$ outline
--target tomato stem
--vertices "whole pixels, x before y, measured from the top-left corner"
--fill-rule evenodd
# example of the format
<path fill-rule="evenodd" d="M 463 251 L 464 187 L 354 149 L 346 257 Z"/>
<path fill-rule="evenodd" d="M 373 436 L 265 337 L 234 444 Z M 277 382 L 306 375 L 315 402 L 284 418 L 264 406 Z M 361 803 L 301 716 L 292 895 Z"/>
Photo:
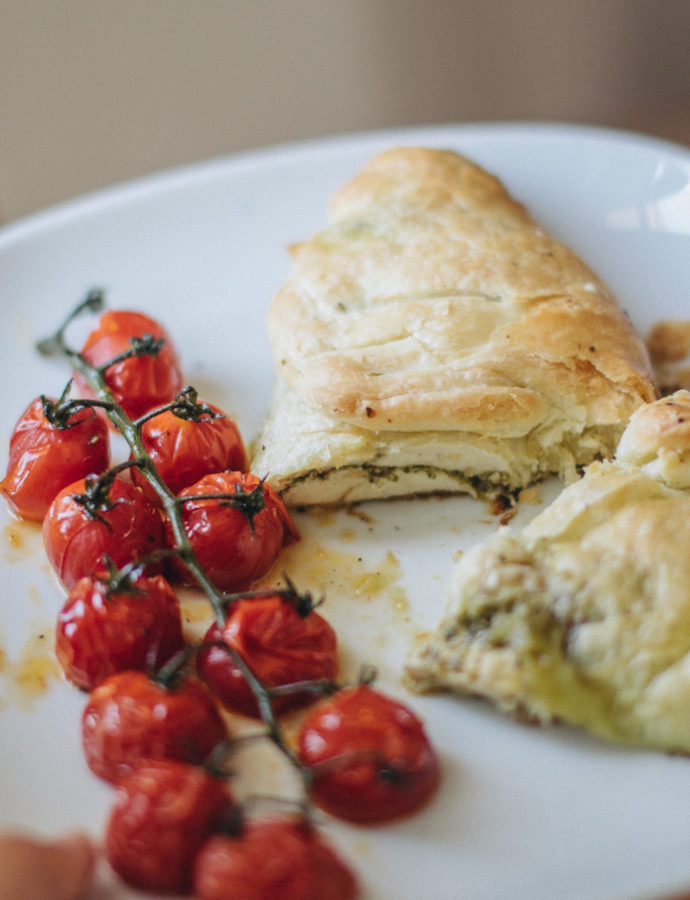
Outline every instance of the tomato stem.
<path fill-rule="evenodd" d="M 181 504 L 198 501 L 217 501 L 220 507 L 225 506 L 235 508 L 245 516 L 253 528 L 253 518 L 265 507 L 264 488 L 263 480 L 248 492 L 239 484 L 235 485 L 234 493 L 212 493 L 189 495 L 177 499 Z"/>
<path fill-rule="evenodd" d="M 143 572 L 145 566 L 143 561 L 133 562 L 119 568 L 107 554 L 103 557 L 107 573 L 95 573 L 94 578 L 104 585 L 107 598 L 112 594 L 143 594 L 145 593 L 136 587 L 136 581 Z"/>
<path fill-rule="evenodd" d="M 54 427 L 60 430 L 72 428 L 82 423 L 84 419 L 69 420 L 78 412 L 89 409 L 100 408 L 108 408 L 109 404 L 99 400 L 77 399 L 72 399 L 68 397 L 72 382 L 70 378 L 57 401 L 53 401 L 44 395 L 40 396 L 43 413 L 46 420 Z"/>
<path fill-rule="evenodd" d="M 198 393 L 194 387 L 187 386 L 177 394 L 173 401 L 151 410 L 134 421 L 136 428 L 141 427 L 145 422 L 158 416 L 167 411 L 171 411 L 176 417 L 189 421 L 199 422 L 205 419 L 213 419 L 224 418 L 223 413 L 213 410 L 207 402 L 198 402 Z"/>
<path fill-rule="evenodd" d="M 128 359 L 143 356 L 157 356 L 165 343 L 164 338 L 155 338 L 150 334 L 145 334 L 141 336 L 134 336 L 129 339 L 130 346 L 128 350 L 124 351 L 111 359 L 96 369 L 100 374 L 104 374 L 108 369 L 117 364 Z"/>
<path fill-rule="evenodd" d="M 282 573 L 286 583 L 286 587 L 266 587 L 225 594 L 224 599 L 226 610 L 234 603 L 240 600 L 268 598 L 278 596 L 293 604 L 299 615 L 305 617 L 324 603 L 324 596 L 315 601 L 309 591 L 299 592 L 295 585 L 286 573 Z"/>
<path fill-rule="evenodd" d="M 72 499 L 83 508 L 84 512 L 91 518 L 101 522 L 111 531 L 111 525 L 101 514 L 112 509 L 119 500 L 113 502 L 110 497 L 110 490 L 117 473 L 112 469 L 100 475 L 88 474 L 84 480 L 84 493 L 72 493 Z"/>
<path fill-rule="evenodd" d="M 341 689 L 341 685 L 329 679 L 324 678 L 320 679 L 309 679 L 265 688 L 271 698 L 288 695 L 295 693 L 300 693 L 309 692 L 317 695 L 324 696 L 334 693 Z"/>
<path fill-rule="evenodd" d="M 188 645 L 176 653 L 158 670 L 150 674 L 150 678 L 158 684 L 167 689 L 175 689 L 184 677 L 184 667 L 196 650 L 192 646 Z"/>
<path fill-rule="evenodd" d="M 105 297 L 103 289 L 91 289 L 85 299 L 76 306 L 53 335 L 38 342 L 36 346 L 39 353 L 45 356 L 54 355 L 58 353 L 64 353 L 66 349 L 64 334 L 70 323 L 85 311 L 97 312 L 103 309 L 105 302 Z"/>

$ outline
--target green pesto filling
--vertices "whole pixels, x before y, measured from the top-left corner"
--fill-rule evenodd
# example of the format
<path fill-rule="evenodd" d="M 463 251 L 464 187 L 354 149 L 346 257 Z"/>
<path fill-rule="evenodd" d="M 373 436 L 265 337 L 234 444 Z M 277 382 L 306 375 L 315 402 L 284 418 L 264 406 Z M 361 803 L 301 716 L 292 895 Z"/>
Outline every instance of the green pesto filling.
<path fill-rule="evenodd" d="M 322 470 L 311 470 L 295 477 L 291 480 L 290 487 L 300 483 L 326 480 L 334 474 L 351 470 L 359 472 L 369 483 L 374 484 L 385 481 L 390 482 L 397 482 L 402 475 L 423 473 L 430 481 L 442 476 L 454 480 L 459 487 L 476 496 L 494 494 L 499 490 L 508 488 L 508 478 L 506 473 L 493 473 L 488 477 L 483 478 L 477 475 L 469 476 L 458 470 L 449 470 L 427 465 L 416 464 L 401 466 L 385 466 L 368 463 L 356 464 Z"/>

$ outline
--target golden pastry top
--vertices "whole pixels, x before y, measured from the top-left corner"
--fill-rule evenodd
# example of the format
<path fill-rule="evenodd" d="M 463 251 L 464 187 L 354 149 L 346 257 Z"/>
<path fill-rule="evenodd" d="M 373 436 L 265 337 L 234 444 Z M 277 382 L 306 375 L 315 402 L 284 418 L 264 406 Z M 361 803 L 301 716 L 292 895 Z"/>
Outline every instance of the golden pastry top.
<path fill-rule="evenodd" d="M 690 391 L 682 389 L 654 403 L 642 406 L 632 416 L 621 438 L 616 454 L 616 460 L 621 463 L 638 466 L 663 483 L 678 489 L 690 489 Z"/>
<path fill-rule="evenodd" d="M 405 146 L 379 155 L 333 197 L 329 227 L 312 239 L 291 248 L 294 270 L 269 309 L 268 329 L 280 374 L 305 401 L 340 421 L 377 431 L 466 430 L 499 437 L 521 436 L 554 419 L 554 411 L 579 428 L 623 422 L 640 403 L 654 398 L 655 392 L 645 348 L 607 288 L 575 254 L 543 231 L 494 176 L 453 152 Z"/>

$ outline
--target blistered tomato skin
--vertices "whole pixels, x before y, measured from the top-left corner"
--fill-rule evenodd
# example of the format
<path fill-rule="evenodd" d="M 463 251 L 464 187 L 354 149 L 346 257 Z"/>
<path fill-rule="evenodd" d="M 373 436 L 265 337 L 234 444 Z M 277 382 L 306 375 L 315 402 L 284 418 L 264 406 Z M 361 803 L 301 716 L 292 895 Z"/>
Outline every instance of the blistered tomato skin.
<path fill-rule="evenodd" d="M 336 853 L 308 823 L 290 817 L 249 820 L 239 836 L 220 835 L 212 836 L 198 852 L 194 869 L 194 895 L 201 900 L 317 900 L 355 900 L 359 895 L 358 885 L 353 875 Z"/>
<path fill-rule="evenodd" d="M 118 786 L 106 831 L 105 854 L 112 868 L 126 883 L 149 892 L 187 894 L 192 890 L 194 861 L 200 848 L 227 818 L 233 804 L 231 795 L 225 783 L 213 777 L 202 768 L 170 760 L 141 762 Z"/>
<path fill-rule="evenodd" d="M 174 495 L 195 483 L 205 475 L 226 471 L 246 471 L 247 459 L 245 448 L 239 431 L 234 421 L 213 404 L 206 404 L 214 415 L 205 415 L 197 420 L 180 417 L 172 411 L 166 411 L 144 422 L 141 428 L 141 439 L 148 454 L 159 474 Z M 134 469 L 132 474 L 135 482 L 150 492 L 150 496 L 158 502 L 157 495 L 148 485 L 143 475 Z"/>
<path fill-rule="evenodd" d="M 152 577 L 139 577 L 129 590 L 111 591 L 105 581 L 93 576 L 86 576 L 76 583 L 58 616 L 56 631 L 56 656 L 67 678 L 78 687 L 90 691 L 108 676 L 127 669 L 150 671 L 158 669 L 185 647 L 179 602 L 168 582 L 161 575 Z"/>
<path fill-rule="evenodd" d="M 188 679 L 176 687 L 164 687 L 140 671 L 124 671 L 108 677 L 92 691 L 82 716 L 82 744 L 87 764 L 94 773 L 105 780 L 115 783 L 130 772 L 143 759 L 173 759 L 201 765 L 219 744 L 227 739 L 227 728 L 208 691 L 199 683 Z"/>
<path fill-rule="evenodd" d="M 311 798 L 321 809 L 339 818 L 360 823 L 384 822 L 411 813 L 423 805 L 435 791 L 439 778 L 438 760 L 419 719 L 403 704 L 366 685 L 341 690 L 316 706 L 305 718 L 298 737 L 299 759 L 312 770 Z"/>
<path fill-rule="evenodd" d="M 49 561 L 56 574 L 67 590 L 71 590 L 79 579 L 106 567 L 106 556 L 118 567 L 140 560 L 165 546 L 165 529 L 159 511 L 136 485 L 116 477 L 107 493 L 111 507 L 98 512 L 98 518 L 89 514 L 85 507 L 74 499 L 73 494 L 83 495 L 87 486 L 83 479 L 63 489 L 52 502 L 43 522 L 44 544 Z M 147 566 L 147 574 L 161 570 L 158 562 Z"/>
<path fill-rule="evenodd" d="M 145 355 L 128 358 L 109 366 L 105 372 L 106 383 L 117 401 L 129 417 L 135 420 L 152 409 L 170 402 L 182 387 L 182 376 L 178 355 L 165 329 L 153 319 L 139 312 L 116 310 L 108 310 L 102 314 L 97 327 L 89 335 L 80 353 L 93 367 L 100 368 L 116 357 L 130 349 L 130 339 L 148 336 L 165 341 L 156 355 Z M 79 373 L 75 373 L 74 381 L 85 396 L 92 396 L 91 390 Z"/>
<path fill-rule="evenodd" d="M 182 504 L 181 515 L 183 526 L 193 550 L 209 578 L 218 589 L 232 592 L 244 590 L 267 573 L 276 559 L 282 547 L 298 540 L 298 532 L 281 498 L 272 489 L 253 474 L 237 472 L 222 472 L 207 475 L 178 494 Z M 230 495 L 247 494 L 257 490 L 263 494 L 263 507 L 251 517 L 223 499 L 186 499 L 201 495 Z M 193 584 L 195 579 L 180 560 L 173 560 L 173 569 L 184 583 Z M 171 547 L 174 542 L 172 530 L 168 524 L 168 540 Z"/>
<path fill-rule="evenodd" d="M 234 602 L 222 629 L 214 622 L 208 630 L 197 656 L 197 667 L 201 676 L 226 707 L 247 716 L 259 717 L 260 713 L 254 694 L 241 671 L 221 645 L 225 644 L 237 651 L 263 685 L 270 688 L 302 681 L 334 680 L 338 667 L 336 634 L 328 622 L 314 610 L 301 615 L 294 602 L 276 593 L 268 596 L 243 599 Z M 271 703 L 275 715 L 315 699 L 315 693 L 303 691 L 276 696 Z"/>
<path fill-rule="evenodd" d="M 67 418 L 65 427 L 57 427 L 45 417 L 43 398 L 36 398 L 18 419 L 11 436 L 7 474 L 0 484 L 0 489 L 17 515 L 28 520 L 42 521 L 53 499 L 65 487 L 90 473 L 100 473 L 108 469 L 110 458 L 108 430 L 105 420 L 92 409 L 79 409 Z M 47 403 L 55 403 L 54 399 L 46 399 Z"/>

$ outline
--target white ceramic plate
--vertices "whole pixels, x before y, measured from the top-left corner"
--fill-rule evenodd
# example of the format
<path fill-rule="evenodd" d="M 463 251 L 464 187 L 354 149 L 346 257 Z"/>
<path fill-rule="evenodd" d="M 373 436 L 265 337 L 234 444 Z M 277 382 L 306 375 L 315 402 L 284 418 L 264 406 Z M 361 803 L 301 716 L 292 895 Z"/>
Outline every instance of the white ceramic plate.
<path fill-rule="evenodd" d="M 109 306 L 137 308 L 163 320 L 181 350 L 189 383 L 235 414 L 247 438 L 255 433 L 266 410 L 273 376 L 263 324 L 267 304 L 289 269 L 285 247 L 323 226 L 328 196 L 378 150 L 404 142 L 456 148 L 497 173 L 542 223 L 575 249 L 608 281 L 643 334 L 658 317 L 690 315 L 690 152 L 631 134 L 563 126 L 498 124 L 390 132 L 291 146 L 218 160 L 113 189 L 27 219 L 0 232 L 0 374 L 0 447 L 5 457 L 11 425 L 33 396 L 60 390 L 68 374 L 60 362 L 40 360 L 32 348 L 93 285 L 106 288 Z M 690 883 L 690 760 L 614 747 L 563 728 L 536 730 L 506 720 L 485 705 L 446 697 L 406 698 L 423 718 L 443 761 L 444 781 L 438 797 L 422 814 L 392 826 L 364 830 L 326 822 L 328 833 L 361 876 L 368 900 L 460 899 L 638 900 Z M 440 614 L 442 591 L 456 552 L 496 527 L 483 505 L 459 498 L 364 505 L 360 516 L 298 517 L 306 539 L 292 564 L 302 587 L 328 591 L 326 611 L 340 630 L 346 668 L 363 661 L 379 666 L 381 686 L 404 697 L 398 680 L 405 649 L 416 631 L 433 625 Z M 79 749 L 79 718 L 85 697 L 52 673 L 40 678 L 42 665 L 50 667 L 53 620 L 62 600 L 44 561 L 39 530 L 13 521 L 3 507 L 0 558 L 0 825 L 30 826 L 49 834 L 74 826 L 101 832 L 112 793 L 86 770 Z M 524 520 L 539 508 L 534 505 L 520 512 Z"/>

